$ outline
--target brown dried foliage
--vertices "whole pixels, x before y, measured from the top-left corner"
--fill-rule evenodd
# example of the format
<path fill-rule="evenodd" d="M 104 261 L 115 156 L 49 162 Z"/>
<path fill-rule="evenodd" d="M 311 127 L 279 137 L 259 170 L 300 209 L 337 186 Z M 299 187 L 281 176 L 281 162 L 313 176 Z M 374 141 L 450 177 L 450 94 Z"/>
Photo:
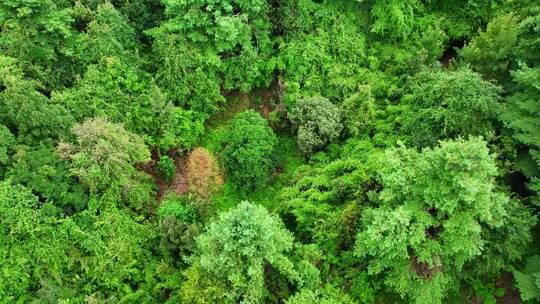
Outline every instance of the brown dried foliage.
<path fill-rule="evenodd" d="M 209 198 L 214 193 L 218 191 L 223 183 L 223 178 L 215 158 L 210 151 L 204 148 L 196 147 L 190 153 L 187 162 L 187 178 L 190 189 L 199 195 L 204 198 Z"/>

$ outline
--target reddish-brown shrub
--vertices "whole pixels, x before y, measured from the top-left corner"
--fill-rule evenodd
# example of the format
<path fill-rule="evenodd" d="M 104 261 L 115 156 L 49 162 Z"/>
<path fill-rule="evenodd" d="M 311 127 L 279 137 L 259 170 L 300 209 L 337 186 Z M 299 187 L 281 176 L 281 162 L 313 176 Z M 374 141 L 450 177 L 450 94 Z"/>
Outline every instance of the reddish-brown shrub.
<path fill-rule="evenodd" d="M 190 153 L 187 162 L 187 178 L 190 189 L 204 198 L 208 198 L 220 188 L 223 183 L 223 178 L 215 158 L 210 151 L 204 148 L 196 147 Z"/>

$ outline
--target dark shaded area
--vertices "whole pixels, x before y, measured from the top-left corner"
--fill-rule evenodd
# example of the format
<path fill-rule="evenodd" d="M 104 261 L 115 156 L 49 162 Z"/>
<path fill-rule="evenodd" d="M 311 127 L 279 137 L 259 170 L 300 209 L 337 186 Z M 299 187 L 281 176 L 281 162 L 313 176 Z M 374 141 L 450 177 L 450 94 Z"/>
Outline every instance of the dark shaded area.
<path fill-rule="evenodd" d="M 443 67 L 447 68 L 452 61 L 454 60 L 457 55 L 457 50 L 462 48 L 465 44 L 465 40 L 458 40 L 456 41 L 451 41 L 449 45 L 445 51 L 444 51 L 442 56 L 439 60 L 439 61 Z"/>
<path fill-rule="evenodd" d="M 517 171 L 515 171 L 508 175 L 505 179 L 508 185 L 512 186 L 511 187 L 512 192 L 516 193 L 517 194 L 521 197 L 526 198 L 532 195 L 531 191 L 528 189 L 526 185 L 529 181 L 527 177 L 521 172 Z"/>

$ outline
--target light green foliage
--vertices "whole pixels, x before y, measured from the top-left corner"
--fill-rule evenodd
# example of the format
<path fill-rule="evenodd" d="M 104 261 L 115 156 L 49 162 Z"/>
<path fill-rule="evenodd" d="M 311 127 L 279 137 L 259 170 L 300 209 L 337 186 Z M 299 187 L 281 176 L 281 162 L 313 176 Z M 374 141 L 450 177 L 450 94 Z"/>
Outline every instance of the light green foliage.
<path fill-rule="evenodd" d="M 357 264 L 350 251 L 354 246 L 357 227 L 363 202 L 367 200 L 367 193 L 377 187 L 374 175 L 372 157 L 381 153 L 368 141 L 357 141 L 346 144 L 341 154 L 334 156 L 335 160 L 318 164 L 312 167 L 306 166 L 299 167 L 291 179 L 290 185 L 282 190 L 279 197 L 282 202 L 278 210 L 295 236 L 300 242 L 312 244 L 320 256 L 314 260 L 314 264 L 318 265 L 322 279 L 331 275 L 336 272 L 348 274 L 342 276 L 343 280 L 339 286 L 350 286 L 349 294 L 354 295 L 356 299 L 369 299 L 368 293 L 374 293 L 369 283 L 362 284 L 355 279 L 359 272 L 364 270 L 362 266 Z"/>
<path fill-rule="evenodd" d="M 66 51 L 68 55 L 73 56 L 79 64 L 86 65 L 99 62 L 102 58 L 113 57 L 117 57 L 130 58 L 136 48 L 135 32 L 126 19 L 111 3 L 106 2 L 97 6 L 97 10 L 91 13 L 93 18 L 88 24 L 85 31 L 78 34 Z"/>
<path fill-rule="evenodd" d="M 147 108 L 145 114 L 144 107 L 147 101 L 144 95 L 149 88 L 149 75 L 129 65 L 123 60 L 117 57 L 104 57 L 97 64 L 88 65 L 83 77 L 72 88 L 54 93 L 52 98 L 54 102 L 65 106 L 76 119 L 78 121 L 97 116 L 106 116 L 117 122 L 123 122 L 128 126 L 133 126 L 138 124 L 137 119 L 142 119 L 139 115 L 147 115 L 151 113 Z M 126 117 L 126 112 L 131 114 Z"/>
<path fill-rule="evenodd" d="M 503 81 L 507 79 L 509 75 L 509 68 L 517 39 L 518 31 L 517 17 L 512 14 L 507 14 L 493 19 L 487 26 L 486 30 L 482 32 L 461 50 L 459 54 L 465 62 L 470 63 L 474 70 L 492 79 Z"/>
<path fill-rule="evenodd" d="M 151 138 L 146 140 L 153 144 L 163 151 L 167 151 L 171 149 L 179 148 L 187 151 L 195 145 L 205 130 L 204 122 L 207 115 L 190 110 L 184 110 L 183 108 L 174 106 L 168 101 L 165 105 L 156 103 L 153 108 L 155 112 L 159 113 L 155 120 L 146 126 L 148 129 L 147 133 Z"/>
<path fill-rule="evenodd" d="M 179 35 L 163 33 L 159 31 L 153 31 L 149 33 L 155 38 L 153 47 L 158 69 L 155 76 L 159 85 L 175 103 L 189 109 L 203 113 L 210 114 L 218 111 L 218 105 L 224 101 L 220 91 L 221 81 L 219 77 L 220 68 L 221 64 L 219 56 L 211 49 L 205 51 L 201 51 L 193 45 L 189 44 Z"/>
<path fill-rule="evenodd" d="M 169 195 L 161 202 L 158 211 L 159 217 L 162 219 L 172 216 L 183 222 L 193 222 L 196 217 L 196 210 L 189 203 L 188 197 L 184 196 Z"/>
<path fill-rule="evenodd" d="M 151 298 L 150 293 L 153 284 L 152 269 L 144 270 L 151 265 L 149 259 L 151 255 L 152 241 L 154 234 L 152 226 L 139 223 L 125 210 L 107 207 L 94 214 L 90 212 L 83 214 L 76 219 L 77 223 L 67 223 L 65 228 L 70 231 L 75 245 L 72 252 L 68 252 L 70 256 L 68 260 L 72 268 L 81 272 L 80 276 L 74 275 L 72 280 L 77 283 L 75 290 L 81 290 L 81 286 L 88 286 L 87 296 L 96 298 L 102 301 L 108 298 L 134 298 L 143 301 L 144 297 Z M 135 289 L 130 286 L 128 282 L 138 282 L 139 288 Z M 81 260 L 85 262 L 86 268 L 77 265 Z M 107 198 L 101 199 L 112 206 L 115 202 L 107 202 Z M 145 284 L 151 284 L 150 288 L 145 291 Z"/>
<path fill-rule="evenodd" d="M 538 297 L 536 214 L 540 205 L 540 85 L 540 7 L 533 1 L 479 0 L 425 1 L 407 0 L 0 0 L 0 287 L 0 303 L 327 303 L 492 303 L 506 300 L 512 286 L 519 288 L 524 301 L 535 302 Z M 151 164 L 151 154 L 162 157 Z M 453 64 L 445 64 L 458 52 Z"/>
<path fill-rule="evenodd" d="M 370 130 L 371 121 L 375 115 L 375 101 L 372 94 L 370 85 L 360 87 L 358 92 L 350 96 L 344 100 L 341 106 L 341 114 L 343 117 L 343 124 L 350 135 L 355 136 L 366 135 Z"/>
<path fill-rule="evenodd" d="M 74 21 L 70 14 L 69 1 L 42 0 L 30 1 L 7 0 L 0 3 L 0 47 L 5 55 L 19 58 L 23 62 L 25 71 L 44 83 L 48 87 L 60 84 L 65 81 L 62 74 L 63 70 L 56 68 L 60 63 L 62 57 L 61 50 L 63 46 L 73 35 L 73 30 L 71 26 Z"/>
<path fill-rule="evenodd" d="M 38 91 L 42 87 L 38 82 L 24 77 L 22 72 L 17 65 L 17 60 L 4 56 L 0 56 L 0 119 L 8 128 L 17 130 L 16 135 L 20 141 L 27 143 L 32 143 L 49 138 L 53 139 L 57 139 L 63 135 L 71 126 L 73 122 L 71 115 L 60 105 L 51 104 L 48 98 Z"/>
<path fill-rule="evenodd" d="M 410 94 L 404 97 L 404 102 L 411 106 L 404 125 L 404 130 L 410 137 L 411 143 L 417 146 L 434 146 L 438 140 L 461 136 L 480 135 L 487 139 L 491 139 L 494 134 L 493 120 L 500 107 L 499 103 L 501 88 L 490 82 L 482 79 L 480 75 L 467 68 L 460 68 L 454 71 L 446 71 L 436 68 L 424 70 L 411 81 L 410 88 Z"/>
<path fill-rule="evenodd" d="M 61 161 L 56 153 L 52 148 L 41 146 L 33 149 L 25 146 L 18 146 L 13 157 L 13 165 L 6 175 L 14 182 L 24 185 L 42 198 L 56 206 L 64 209 L 65 213 L 69 213 L 82 210 L 86 205 L 87 199 L 87 191 L 71 174 L 66 164 Z"/>
<path fill-rule="evenodd" d="M 527 258 L 526 262 L 526 266 L 524 272 L 518 271 L 514 271 L 514 275 L 521 295 L 522 300 L 529 301 L 540 300 L 540 256 L 537 255 Z"/>
<path fill-rule="evenodd" d="M 298 278 L 292 264 L 286 254 L 291 251 L 293 244 L 293 238 L 290 232 L 286 230 L 280 220 L 270 215 L 264 207 L 251 204 L 245 200 L 233 209 L 220 215 L 217 221 L 210 223 L 207 231 L 196 239 L 200 255 L 195 258 L 202 270 L 208 273 L 219 281 L 231 287 L 226 290 L 226 297 L 231 301 L 246 303 L 259 303 L 265 298 L 265 269 L 270 265 L 287 277 L 291 282 L 296 283 Z"/>
<path fill-rule="evenodd" d="M 193 47 L 193 52 L 204 54 L 208 51 L 214 50 L 221 56 L 222 69 L 224 73 L 223 82 L 224 87 L 229 90 L 238 88 L 245 92 L 256 86 L 266 86 L 270 84 L 271 66 L 268 61 L 272 50 L 272 42 L 270 37 L 271 25 L 269 18 L 269 6 L 266 0 L 233 0 L 216 2 L 209 0 L 189 0 L 187 1 L 164 1 L 165 7 L 165 15 L 170 18 L 161 25 L 161 30 L 174 33 L 185 39 L 184 45 Z"/>
<path fill-rule="evenodd" d="M 273 168 L 273 154 L 277 140 L 276 136 L 268 125 L 268 122 L 256 112 L 252 110 L 248 110 L 237 115 L 234 119 L 231 125 L 225 140 L 226 146 L 223 152 L 223 163 L 228 177 L 232 179 L 240 188 L 247 189 L 252 189 L 265 184 L 268 180 L 269 171 Z"/>
<path fill-rule="evenodd" d="M 95 118 L 75 126 L 72 131 L 76 138 L 75 144 L 62 143 L 56 149 L 64 159 L 68 160 L 71 172 L 80 179 L 83 184 L 87 185 L 92 193 L 100 193 L 115 186 L 120 186 L 123 192 L 128 195 L 133 191 L 145 191 L 139 187 L 144 184 L 145 175 L 136 169 L 134 165 L 146 163 L 150 160 L 150 153 L 140 137 L 127 131 L 120 125 L 111 123 L 101 118 Z M 135 194 L 143 199 L 148 199 L 148 194 L 135 192 Z"/>
<path fill-rule="evenodd" d="M 10 164 L 10 156 L 13 152 L 15 144 L 15 138 L 8 128 L 0 123 L 0 177 L 2 177 L 5 172 L 6 167 Z"/>
<path fill-rule="evenodd" d="M 35 289 L 40 279 L 44 279 L 50 275 L 59 276 L 62 272 L 64 262 L 60 254 L 68 245 L 65 234 L 58 234 L 55 238 L 51 238 L 50 231 L 54 224 L 47 223 L 47 219 L 38 209 L 38 199 L 27 189 L 19 185 L 12 185 L 3 180 L 0 184 L 0 263 L 2 267 L 0 274 L 0 301 L 6 303 L 29 298 L 31 289 Z"/>
<path fill-rule="evenodd" d="M 163 177 L 167 180 L 171 180 L 176 172 L 176 166 L 173 159 L 168 156 L 165 155 L 160 157 L 157 167 L 157 169 Z"/>
<path fill-rule="evenodd" d="M 427 16 L 432 16 L 438 20 L 441 24 L 441 28 L 446 32 L 451 40 L 457 41 L 461 39 L 466 39 L 475 35 L 478 29 L 488 23 L 495 15 L 500 14 L 501 5 L 505 1 L 479 0 L 472 1 L 468 0 L 457 0 L 455 1 L 436 1 L 424 2 L 424 8 L 431 13 Z"/>
<path fill-rule="evenodd" d="M 419 30 L 415 32 L 412 39 L 417 40 L 418 45 L 423 48 L 424 51 L 427 55 L 427 62 L 434 62 L 442 57 L 447 47 L 448 39 L 447 33 L 441 29 L 441 25 L 436 21 L 428 17 L 419 20 Z"/>
<path fill-rule="evenodd" d="M 355 93 L 359 83 L 364 83 L 374 77 L 366 66 L 366 47 L 365 34 L 359 31 L 356 24 L 347 19 L 339 18 L 341 12 L 337 12 L 334 21 L 327 29 L 319 28 L 308 34 L 300 33 L 296 35 L 291 35 L 287 44 L 283 45 L 278 58 L 278 67 L 284 75 L 280 79 L 285 90 L 285 101 L 292 106 L 301 95 L 321 95 L 333 100 L 341 100 L 351 94 Z M 295 10 L 292 14 L 299 14 Z"/>
<path fill-rule="evenodd" d="M 301 151 L 308 155 L 310 155 L 330 142 L 338 137 L 343 127 L 341 123 L 341 116 L 339 108 L 331 103 L 326 97 L 319 96 L 301 98 L 289 113 L 288 116 L 296 127 L 298 136 L 298 145 Z"/>
<path fill-rule="evenodd" d="M 284 201 L 282 213 L 294 215 L 296 224 L 294 233 L 301 239 L 314 241 L 319 244 L 322 248 L 334 250 L 341 244 L 352 243 L 350 235 L 355 233 L 354 219 L 356 210 L 354 205 L 349 206 L 347 210 L 343 210 L 343 204 L 353 201 L 362 197 L 364 189 L 359 189 L 359 185 L 369 184 L 370 175 L 365 171 L 361 161 L 354 159 L 339 159 L 319 168 L 310 168 L 306 166 L 298 168 L 291 186 L 282 190 L 281 197 Z M 352 213 L 350 217 L 345 214 Z M 369 150 L 365 152 L 374 152 Z"/>
<path fill-rule="evenodd" d="M 0 274 L 0 301 L 8 303 L 18 301 L 54 303 L 69 302 L 84 302 L 85 298 L 97 298 L 102 300 L 114 298 L 121 298 L 135 292 L 127 282 L 137 282 L 141 291 L 151 278 L 142 271 L 148 265 L 149 252 L 146 246 L 152 237 L 151 230 L 133 220 L 128 213 L 112 208 L 101 209 L 99 213 L 85 211 L 71 218 L 52 218 L 47 213 L 47 205 L 39 204 L 37 197 L 33 196 L 29 190 L 19 185 L 12 185 L 7 182 L 0 182 L 0 261 L 3 270 Z"/>
<path fill-rule="evenodd" d="M 337 289 L 329 287 L 324 288 L 326 289 L 313 291 L 311 290 L 302 290 L 293 296 L 288 299 L 285 303 L 288 304 L 310 304 L 314 303 L 327 304 L 352 304 L 356 303 L 347 295 L 342 293 Z"/>
<path fill-rule="evenodd" d="M 238 303 L 227 295 L 232 291 L 226 283 L 214 275 L 205 271 L 199 264 L 194 264 L 183 273 L 186 279 L 182 284 L 181 291 L 182 298 L 184 303 L 205 304 L 221 303 L 228 304 Z"/>
<path fill-rule="evenodd" d="M 205 116 L 173 105 L 156 85 L 151 84 L 150 75 L 127 64 L 117 57 L 108 57 L 97 64 L 88 66 L 88 69 L 83 78 L 75 87 L 53 94 L 53 101 L 63 105 L 70 110 L 78 121 L 82 122 L 83 120 L 97 116 L 104 116 L 118 123 L 123 123 L 127 130 L 143 135 L 147 143 L 164 151 L 174 148 L 183 148 L 188 149 L 193 145 L 204 130 L 203 124 Z"/>
<path fill-rule="evenodd" d="M 414 24 L 415 10 L 421 7 L 421 2 L 414 0 L 373 0 L 371 6 L 371 14 L 373 17 L 374 21 L 370 30 L 383 36 L 388 36 L 392 38 L 399 39 L 406 38 L 408 34 L 412 31 Z M 356 0 L 362 3 L 367 0 Z"/>
<path fill-rule="evenodd" d="M 507 225 L 512 225 L 513 221 L 507 215 L 513 207 L 508 196 L 496 189 L 494 181 L 497 171 L 493 157 L 482 140 L 472 138 L 468 140 L 445 141 L 433 149 L 424 149 L 421 153 L 403 147 L 387 151 L 381 161 L 380 173 L 383 190 L 379 193 L 377 201 L 378 207 L 367 207 L 362 214 L 362 224 L 357 236 L 355 252 L 360 257 L 369 259 L 368 270 L 370 274 L 384 274 L 386 285 L 403 296 L 407 296 L 416 303 L 441 303 L 450 289 L 458 283 L 467 263 L 475 263 L 481 257 L 489 261 L 491 254 L 506 254 L 513 251 L 518 253 L 512 260 L 520 258 L 528 239 L 513 244 L 501 242 L 501 238 L 495 238 L 492 245 L 490 234 Z M 515 225 L 511 228 L 527 235 L 534 222 L 525 210 L 521 216 L 525 221 L 525 225 Z M 483 264 L 474 270 L 480 273 L 497 272 L 500 268 L 490 269 L 489 265 Z M 503 253 L 490 250 L 491 245 L 497 248 Z"/>

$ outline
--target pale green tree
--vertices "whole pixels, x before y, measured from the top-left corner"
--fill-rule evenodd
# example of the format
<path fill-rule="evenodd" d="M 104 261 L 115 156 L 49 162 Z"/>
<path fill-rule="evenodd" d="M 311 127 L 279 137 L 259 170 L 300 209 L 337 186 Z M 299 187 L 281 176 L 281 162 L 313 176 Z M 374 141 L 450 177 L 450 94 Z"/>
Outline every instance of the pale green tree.
<path fill-rule="evenodd" d="M 217 221 L 211 222 L 206 232 L 197 239 L 199 254 L 195 258 L 196 265 L 205 273 L 227 287 L 226 292 L 226 298 L 231 301 L 239 301 L 243 303 L 261 303 L 265 296 L 265 272 L 269 265 L 285 276 L 293 283 L 298 283 L 299 279 L 297 272 L 293 269 L 294 265 L 288 256 L 293 248 L 293 236 L 284 226 L 281 220 L 270 214 L 264 207 L 244 201 L 239 204 L 233 209 L 220 215 Z"/>
<path fill-rule="evenodd" d="M 93 194 L 99 194 L 113 188 L 118 188 L 132 206 L 139 207 L 151 197 L 151 187 L 145 182 L 148 178 L 146 174 L 138 170 L 135 165 L 150 162 L 150 153 L 143 141 L 138 135 L 128 132 L 119 124 L 113 124 L 102 118 L 94 118 L 86 121 L 73 127 L 72 131 L 76 138 L 76 143 L 67 143 L 63 142 L 58 145 L 57 150 L 62 157 L 69 162 L 70 170 L 83 184 L 87 185 Z"/>
<path fill-rule="evenodd" d="M 470 139 L 441 142 L 438 147 L 425 149 L 420 153 L 413 149 L 399 148 L 387 151 L 381 161 L 380 175 L 383 189 L 378 196 L 376 207 L 366 208 L 362 213 L 361 226 L 357 236 L 355 252 L 357 256 L 368 259 L 368 274 L 383 276 L 385 284 L 392 290 L 416 303 L 442 303 L 449 292 L 459 286 L 460 278 L 466 276 L 467 265 L 475 265 L 474 270 L 478 274 L 497 273 L 505 265 L 501 261 L 511 262 L 520 258 L 530 240 L 530 230 L 535 220 L 525 208 L 496 188 L 495 179 L 497 172 L 494 156 L 490 154 L 485 142 L 476 138 Z"/>

